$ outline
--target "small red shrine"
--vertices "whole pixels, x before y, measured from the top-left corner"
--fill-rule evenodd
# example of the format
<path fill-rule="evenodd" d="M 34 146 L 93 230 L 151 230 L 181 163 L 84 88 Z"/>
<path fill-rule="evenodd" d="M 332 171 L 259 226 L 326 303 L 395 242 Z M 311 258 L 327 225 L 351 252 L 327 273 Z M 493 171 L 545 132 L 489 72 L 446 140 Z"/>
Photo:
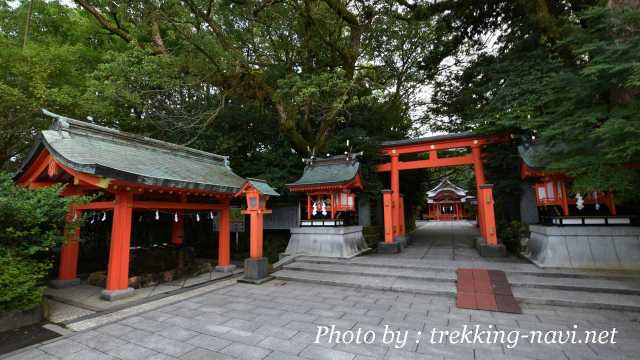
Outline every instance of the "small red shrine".
<path fill-rule="evenodd" d="M 264 212 L 264 192 L 274 195 L 263 181 L 248 182 L 230 169 L 228 157 L 214 154 L 72 119 L 43 110 L 44 114 L 56 119 L 51 128 L 40 132 L 32 149 L 13 178 L 18 185 L 34 189 L 59 184 L 65 185 L 60 196 L 96 195 L 95 201 L 70 208 L 68 220 L 78 218 L 83 211 L 99 211 L 111 213 L 112 224 L 106 284 L 101 296 L 108 301 L 131 295 L 134 290 L 129 286 L 130 258 L 132 235 L 132 217 L 143 212 L 155 212 L 157 220 L 158 211 L 171 211 L 176 216 L 171 229 L 173 245 L 181 245 L 184 237 L 183 215 L 188 212 L 218 213 L 218 261 L 216 270 L 227 271 L 232 269 L 230 249 L 230 202 L 234 197 L 249 194 L 262 196 L 259 207 L 247 209 Z M 79 283 L 77 268 L 80 245 L 80 228 L 67 235 L 67 242 L 61 247 L 58 279 L 53 285 L 67 286 Z M 251 237 L 261 239 L 262 224 L 252 217 Z M 251 255 L 262 254 L 261 241 L 252 241 Z M 254 191 L 256 187 L 263 192 Z"/>
<path fill-rule="evenodd" d="M 348 154 L 322 158 L 316 158 L 302 159 L 306 164 L 302 177 L 295 182 L 287 185 L 291 192 L 302 192 L 306 194 L 306 211 L 301 220 L 301 226 L 339 226 L 348 225 L 355 217 L 357 211 L 355 191 L 363 189 L 362 181 L 359 172 L 359 163 L 357 159 L 362 153 L 346 153 Z"/>
<path fill-rule="evenodd" d="M 468 209 L 464 206 L 472 199 L 476 199 L 472 196 L 468 196 L 466 190 L 454 184 L 446 177 L 435 187 L 427 192 L 427 211 L 424 216 L 427 220 L 442 221 L 462 220 L 468 217 Z"/>
<path fill-rule="evenodd" d="M 614 217 L 617 213 L 613 192 L 607 191 L 596 191 L 585 194 L 576 194 L 572 199 L 567 190 L 573 179 L 562 172 L 546 170 L 549 150 L 545 146 L 538 144 L 527 144 L 518 146 L 519 155 L 521 159 L 520 168 L 520 173 L 523 180 L 531 181 L 538 209 L 544 214 L 552 216 L 560 216 L 579 215 L 586 205 L 590 206 L 589 213 L 603 212 Z"/>

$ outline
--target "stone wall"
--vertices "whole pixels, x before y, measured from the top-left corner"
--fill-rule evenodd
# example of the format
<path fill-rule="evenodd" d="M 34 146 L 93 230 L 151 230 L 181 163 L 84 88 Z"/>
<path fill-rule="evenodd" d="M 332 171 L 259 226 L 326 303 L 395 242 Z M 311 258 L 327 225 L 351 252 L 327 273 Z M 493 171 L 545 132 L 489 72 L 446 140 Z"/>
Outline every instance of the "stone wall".
<path fill-rule="evenodd" d="M 578 268 L 587 269 L 640 270 L 640 227 L 626 226 L 554 226 L 530 225 L 531 234 L 528 244 L 528 258 L 537 265 L 543 267 Z"/>
<path fill-rule="evenodd" d="M 300 226 L 300 206 L 297 204 L 292 204 L 290 205 L 275 205 L 271 208 L 273 213 L 264 216 L 264 230 L 288 230 L 291 228 Z"/>
<path fill-rule="evenodd" d="M 338 226 L 336 227 L 299 227 L 291 228 L 291 237 L 286 252 L 287 255 L 306 255 L 345 258 L 349 258 L 357 255 L 368 249 L 362 232 L 363 226 Z"/>

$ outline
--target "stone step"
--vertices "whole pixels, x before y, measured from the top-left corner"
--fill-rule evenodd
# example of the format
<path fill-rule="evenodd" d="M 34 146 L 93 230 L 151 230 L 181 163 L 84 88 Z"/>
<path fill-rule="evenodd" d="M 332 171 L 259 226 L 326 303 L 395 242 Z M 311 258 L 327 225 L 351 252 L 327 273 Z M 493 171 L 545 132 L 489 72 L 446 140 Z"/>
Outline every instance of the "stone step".
<path fill-rule="evenodd" d="M 392 268 L 384 266 L 377 266 L 359 265 L 355 266 L 347 263 L 338 263 L 332 264 L 305 262 L 295 262 L 284 266 L 284 269 L 291 270 L 298 270 L 337 274 L 346 274 L 366 276 L 390 276 L 400 278 L 440 282 L 456 282 L 456 275 L 455 271 L 434 271 L 430 270 L 404 269 Z"/>
<path fill-rule="evenodd" d="M 281 280 L 307 282 L 320 284 L 351 287 L 372 289 L 388 291 L 395 291 L 415 293 L 430 295 L 437 295 L 455 297 L 456 291 L 454 283 L 436 282 L 430 282 L 413 279 L 400 278 L 392 276 L 377 276 L 379 277 L 345 274 L 336 274 L 328 277 L 326 273 L 311 271 L 290 270 L 284 269 L 271 274 L 276 278 Z"/>
<path fill-rule="evenodd" d="M 552 290 L 537 288 L 530 288 L 521 287 L 512 289 L 515 298 L 518 300 L 528 304 L 547 305 L 552 305 L 613 310 L 620 310 L 640 312 L 640 296 L 634 295 L 593 292 L 558 290 Z"/>
<path fill-rule="evenodd" d="M 329 258 L 304 256 L 296 258 L 295 262 L 304 263 L 331 264 L 347 264 L 353 266 L 380 266 L 389 268 L 404 269 L 410 269 L 423 271 L 444 272 L 454 271 L 458 268 L 479 268 L 501 270 L 510 275 L 514 274 L 553 278 L 571 278 L 582 279 L 636 280 L 640 279 L 640 272 L 630 271 L 618 271 L 586 270 L 582 271 L 558 269 L 541 269 L 532 264 L 524 263 L 502 263 L 498 262 L 484 263 L 464 261 L 436 260 L 425 260 L 378 257 L 372 256 L 355 258 L 348 260 Z"/>
<path fill-rule="evenodd" d="M 294 262 L 283 267 L 288 270 L 298 270 L 334 274 L 344 274 L 375 277 L 383 277 L 392 276 L 397 278 L 435 282 L 456 282 L 456 274 L 454 270 L 440 271 L 392 268 L 383 266 L 354 266 L 348 263 L 340 263 L 328 264 L 308 262 Z M 611 280 L 607 279 L 561 278 L 545 277 L 517 274 L 507 274 L 509 282 L 515 287 L 523 287 L 578 291 L 640 295 L 640 281 L 636 280 L 622 279 Z"/>
<path fill-rule="evenodd" d="M 402 278 L 391 276 L 376 276 L 358 275 L 339 273 L 327 277 L 327 273 L 312 271 L 283 269 L 271 274 L 278 279 L 282 280 L 361 288 L 422 294 L 455 297 L 456 293 L 455 283 Z M 613 295 L 609 293 L 597 292 L 573 291 L 544 288 L 514 287 L 513 292 L 516 299 L 523 304 L 547 305 L 633 311 L 640 312 L 640 296 L 635 295 L 619 294 Z"/>

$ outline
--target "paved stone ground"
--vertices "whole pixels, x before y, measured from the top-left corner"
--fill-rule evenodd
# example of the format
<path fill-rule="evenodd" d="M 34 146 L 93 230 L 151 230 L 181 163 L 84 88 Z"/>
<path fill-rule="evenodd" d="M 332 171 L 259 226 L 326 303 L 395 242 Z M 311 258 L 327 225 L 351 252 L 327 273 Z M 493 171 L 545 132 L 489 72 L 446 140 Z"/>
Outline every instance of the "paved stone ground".
<path fill-rule="evenodd" d="M 59 303 L 67 303 L 67 307 L 59 307 L 64 311 L 60 316 L 67 318 L 71 315 L 70 306 L 94 312 L 108 310 L 115 307 L 119 307 L 124 304 L 137 302 L 152 297 L 176 291 L 181 289 L 195 286 L 216 280 L 222 279 L 230 276 L 230 274 L 213 271 L 184 279 L 180 279 L 150 287 L 136 289 L 134 295 L 114 302 L 105 301 L 100 298 L 102 287 L 95 286 L 84 283 L 72 287 L 56 289 L 54 288 L 47 288 L 44 293 Z M 51 310 L 56 311 L 57 307 Z M 59 315 L 54 313 L 54 317 Z"/>
<path fill-rule="evenodd" d="M 498 262 L 517 263 L 526 263 L 524 260 L 511 256 L 504 258 L 482 258 L 474 247 L 474 238 L 480 235 L 474 221 L 418 221 L 416 230 L 413 234 L 414 242 L 400 254 L 394 254 L 390 256 L 387 254 L 373 255 L 381 257 L 392 257 L 398 259 L 421 259 L 427 261 L 442 261 L 446 260 L 475 262 L 482 263 L 494 263 Z"/>
<path fill-rule="evenodd" d="M 307 359 L 356 360 L 379 359 L 393 360 L 438 359 L 490 360 L 519 359 L 585 360 L 594 359 L 637 359 L 640 352 L 640 313 L 545 306 L 524 306 L 522 315 L 457 309 L 454 298 L 275 280 L 260 286 L 241 284 L 228 280 L 211 290 L 203 288 L 176 296 L 173 301 L 166 297 L 158 306 L 141 305 L 142 312 L 129 309 L 100 318 L 69 325 L 78 332 L 12 355 L 8 359 L 141 359 L 150 360 L 173 359 L 262 359 L 274 360 Z M 535 345 L 521 337 L 515 347 L 508 348 L 515 338 L 507 338 L 503 344 L 456 344 L 445 340 L 443 344 L 431 344 L 431 329 L 452 331 L 462 330 L 464 325 L 511 334 L 530 335 L 529 331 L 570 330 L 577 324 L 577 340 L 583 340 L 585 330 L 617 330 L 615 344 Z M 487 261 L 476 256 L 467 238 L 476 231 L 471 224 L 463 224 L 461 232 L 448 232 L 447 227 L 461 224 L 441 223 L 418 229 L 418 235 L 430 239 L 419 241 L 392 261 L 420 261 L 463 264 L 479 264 Z M 375 338 L 372 344 L 328 343 L 324 336 L 318 345 L 314 343 L 319 326 L 331 326 L 340 331 L 374 330 Z M 393 331 L 408 331 L 406 343 L 400 348 L 382 342 L 386 325 Z M 532 266 L 509 257 L 506 262 L 493 265 L 528 267 Z"/>
<path fill-rule="evenodd" d="M 639 352 L 640 313 L 582 310 L 548 307 L 524 307 L 524 314 L 520 315 L 456 309 L 453 299 L 440 297 L 276 281 L 259 286 L 235 284 L 176 303 L 92 329 L 73 334 L 15 355 L 9 359 L 144 359 L 148 360 L 171 359 L 359 359 L 598 359 L 636 359 Z M 464 325 L 480 324 L 485 331 L 491 325 L 498 330 L 509 331 L 519 329 L 525 332 L 532 330 L 565 329 L 576 324 L 579 330 L 617 328 L 616 345 L 533 345 L 522 341 L 512 350 L 503 345 L 474 345 L 430 344 L 430 329 L 459 330 Z M 336 325 L 336 330 L 359 329 L 376 331 L 377 336 L 374 344 L 328 344 L 324 337 L 319 345 L 314 343 L 318 325 Z M 381 343 L 385 324 L 396 330 L 409 330 L 408 340 L 402 350 Z M 417 330 L 425 333 L 417 344 Z"/>

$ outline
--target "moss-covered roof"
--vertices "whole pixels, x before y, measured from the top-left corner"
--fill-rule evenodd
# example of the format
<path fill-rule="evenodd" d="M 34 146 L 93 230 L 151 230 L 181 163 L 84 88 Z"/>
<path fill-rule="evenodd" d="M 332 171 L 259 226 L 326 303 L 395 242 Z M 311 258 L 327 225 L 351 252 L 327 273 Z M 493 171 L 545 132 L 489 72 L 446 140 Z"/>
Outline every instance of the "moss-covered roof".
<path fill-rule="evenodd" d="M 64 117 L 44 110 L 44 113 L 56 119 L 51 128 L 40 133 L 31 153 L 16 176 L 23 172 L 38 154 L 40 149 L 45 148 L 57 161 L 70 168 L 82 173 L 150 185 L 233 193 L 238 191 L 245 181 L 242 177 L 236 175 L 228 165 L 228 157 L 124 132 Z"/>
<path fill-rule="evenodd" d="M 316 159 L 309 161 L 303 172 L 302 177 L 293 183 L 287 184 L 288 187 L 315 185 L 330 184 L 342 184 L 347 183 L 355 179 L 358 174 L 359 168 L 359 163 L 354 156 L 348 158 L 343 155 L 322 159 Z"/>
<path fill-rule="evenodd" d="M 528 167 L 535 169 L 544 169 L 549 163 L 551 159 L 550 155 L 552 151 L 557 151 L 557 149 L 554 149 L 549 146 L 542 144 L 526 144 L 520 145 L 518 147 L 519 156 Z"/>
<path fill-rule="evenodd" d="M 381 145 L 386 147 L 391 146 L 411 145 L 415 144 L 419 144 L 427 142 L 461 139 L 479 135 L 475 133 L 470 131 L 465 132 L 444 134 L 442 135 L 437 135 L 426 137 L 411 139 L 396 140 L 384 141 Z"/>
<path fill-rule="evenodd" d="M 264 180 L 252 178 L 248 178 L 247 181 L 256 189 L 261 193 L 266 195 L 273 196 L 279 196 L 280 194 L 278 193 Z"/>

